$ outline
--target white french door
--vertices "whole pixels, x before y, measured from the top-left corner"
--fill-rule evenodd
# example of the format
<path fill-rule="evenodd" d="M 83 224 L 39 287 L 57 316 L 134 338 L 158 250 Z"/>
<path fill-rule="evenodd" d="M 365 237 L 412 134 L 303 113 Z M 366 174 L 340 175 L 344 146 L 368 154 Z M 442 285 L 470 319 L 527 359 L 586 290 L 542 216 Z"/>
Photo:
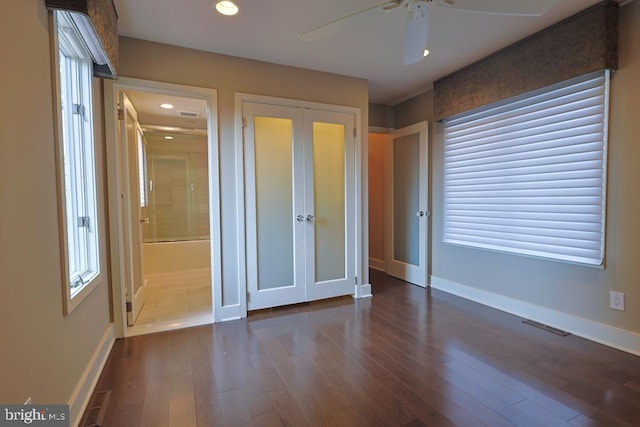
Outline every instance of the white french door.
<path fill-rule="evenodd" d="M 247 265 L 247 307 L 252 310 L 350 294 L 355 290 L 355 159 L 354 114 L 321 111 L 302 108 L 243 102 L 242 111 L 244 120 Z"/>
<path fill-rule="evenodd" d="M 389 160 L 386 179 L 386 211 L 386 272 L 390 275 L 423 287 L 427 286 L 427 272 L 426 268 L 428 256 L 427 236 L 428 228 L 428 161 L 427 138 L 427 122 L 423 122 L 394 131 L 389 134 L 387 156 Z"/>
<path fill-rule="evenodd" d="M 308 223 L 305 230 L 306 250 L 306 300 L 308 301 L 350 294 L 354 292 L 355 278 L 355 160 L 354 114 L 349 114 L 305 109 L 303 142 L 305 146 L 305 207 Z"/>

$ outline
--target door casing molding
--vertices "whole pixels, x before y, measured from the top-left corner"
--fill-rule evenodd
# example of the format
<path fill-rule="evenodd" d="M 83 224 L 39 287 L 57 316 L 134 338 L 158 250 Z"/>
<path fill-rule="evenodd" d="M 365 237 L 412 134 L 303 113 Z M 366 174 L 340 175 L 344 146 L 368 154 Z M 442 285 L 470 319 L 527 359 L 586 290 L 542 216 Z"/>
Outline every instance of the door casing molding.
<path fill-rule="evenodd" d="M 104 87 L 105 124 L 107 160 L 108 203 L 110 229 L 109 233 L 110 241 L 109 249 L 111 261 L 111 281 L 112 285 L 114 334 L 116 338 L 166 330 L 223 320 L 222 299 L 220 192 L 217 89 L 213 89 L 131 78 L 121 76 L 117 81 L 105 80 Z M 120 240 L 121 231 L 129 219 L 120 217 L 120 208 L 122 201 L 120 195 L 124 193 L 123 183 L 119 182 L 119 168 L 123 166 L 117 163 L 117 95 L 120 90 L 139 91 L 206 100 L 208 107 L 207 122 L 208 158 L 210 242 L 212 285 L 212 302 L 213 316 L 209 319 L 197 319 L 192 322 L 176 322 L 144 328 L 127 328 L 124 301 L 125 289 L 122 248 L 125 243 Z"/>

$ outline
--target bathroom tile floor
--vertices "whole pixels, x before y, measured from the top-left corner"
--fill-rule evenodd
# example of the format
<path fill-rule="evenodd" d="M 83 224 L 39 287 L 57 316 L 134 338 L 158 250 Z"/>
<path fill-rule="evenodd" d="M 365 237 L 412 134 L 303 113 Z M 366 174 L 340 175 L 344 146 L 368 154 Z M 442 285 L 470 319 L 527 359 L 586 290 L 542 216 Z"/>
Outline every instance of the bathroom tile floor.
<path fill-rule="evenodd" d="M 212 310 L 211 281 L 209 268 L 176 272 L 155 274 L 146 276 L 145 297 L 145 303 L 136 321 L 136 325 L 147 324 L 158 322 L 183 321 L 193 317 L 210 314 Z"/>

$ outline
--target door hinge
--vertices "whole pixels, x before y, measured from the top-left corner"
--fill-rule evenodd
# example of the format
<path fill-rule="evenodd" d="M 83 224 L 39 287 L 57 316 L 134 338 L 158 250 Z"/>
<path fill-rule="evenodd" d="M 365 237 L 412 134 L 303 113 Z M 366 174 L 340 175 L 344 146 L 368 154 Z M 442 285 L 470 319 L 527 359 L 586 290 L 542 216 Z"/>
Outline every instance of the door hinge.
<path fill-rule="evenodd" d="M 126 304 L 126 311 L 127 313 L 131 313 L 132 311 L 132 303 L 129 301 L 127 301 Z"/>
<path fill-rule="evenodd" d="M 88 216 L 80 216 L 82 217 L 78 217 L 78 227 L 81 228 L 87 228 L 88 231 L 91 232 L 90 219 Z"/>
<path fill-rule="evenodd" d="M 356 275 L 355 279 L 355 283 L 357 286 L 358 282 L 358 278 Z"/>
<path fill-rule="evenodd" d="M 242 128 L 244 129 L 246 126 L 246 118 L 244 117 L 242 117 Z"/>
<path fill-rule="evenodd" d="M 120 108 L 118 108 L 117 111 L 117 119 L 120 120 L 124 120 L 124 110 Z"/>
<path fill-rule="evenodd" d="M 355 127 L 353 130 L 353 137 L 356 138 L 357 136 L 357 130 Z"/>
<path fill-rule="evenodd" d="M 246 297 L 246 301 L 249 302 L 251 298 L 250 299 L 251 295 L 249 292 L 247 292 Z"/>
<path fill-rule="evenodd" d="M 72 113 L 74 115 L 80 115 L 84 120 L 85 116 L 85 109 L 83 105 L 81 104 L 72 104 L 73 108 Z"/>

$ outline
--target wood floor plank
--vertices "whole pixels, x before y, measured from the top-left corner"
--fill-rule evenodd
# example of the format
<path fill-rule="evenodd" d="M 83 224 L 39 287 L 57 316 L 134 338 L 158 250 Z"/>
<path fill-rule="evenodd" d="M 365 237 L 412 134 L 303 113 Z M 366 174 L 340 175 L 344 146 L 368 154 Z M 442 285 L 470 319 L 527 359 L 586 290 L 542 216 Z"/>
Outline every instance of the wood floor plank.
<path fill-rule="evenodd" d="M 293 397 L 288 389 L 278 389 L 267 392 L 267 396 L 271 404 L 278 416 L 283 426 L 299 426 L 303 427 L 312 425 L 311 423 L 298 403 Z"/>
<path fill-rule="evenodd" d="M 193 385 L 191 376 L 184 376 L 171 383 L 169 391 L 169 426 L 196 426 L 196 411 Z"/>
<path fill-rule="evenodd" d="M 545 409 L 528 400 L 525 400 L 514 405 L 514 407 L 536 420 L 543 426 L 554 427 L 571 427 L 570 423 L 545 410 Z"/>
<path fill-rule="evenodd" d="M 103 426 L 296 426 L 484 426 L 602 426 L 611 427 L 640 425 L 640 358 L 572 335 L 563 337 L 523 324 L 520 318 L 436 290 L 419 288 L 372 270 L 373 298 L 356 301 L 349 297 L 259 311 L 245 319 L 213 325 L 116 340 L 94 391 L 112 391 Z"/>

